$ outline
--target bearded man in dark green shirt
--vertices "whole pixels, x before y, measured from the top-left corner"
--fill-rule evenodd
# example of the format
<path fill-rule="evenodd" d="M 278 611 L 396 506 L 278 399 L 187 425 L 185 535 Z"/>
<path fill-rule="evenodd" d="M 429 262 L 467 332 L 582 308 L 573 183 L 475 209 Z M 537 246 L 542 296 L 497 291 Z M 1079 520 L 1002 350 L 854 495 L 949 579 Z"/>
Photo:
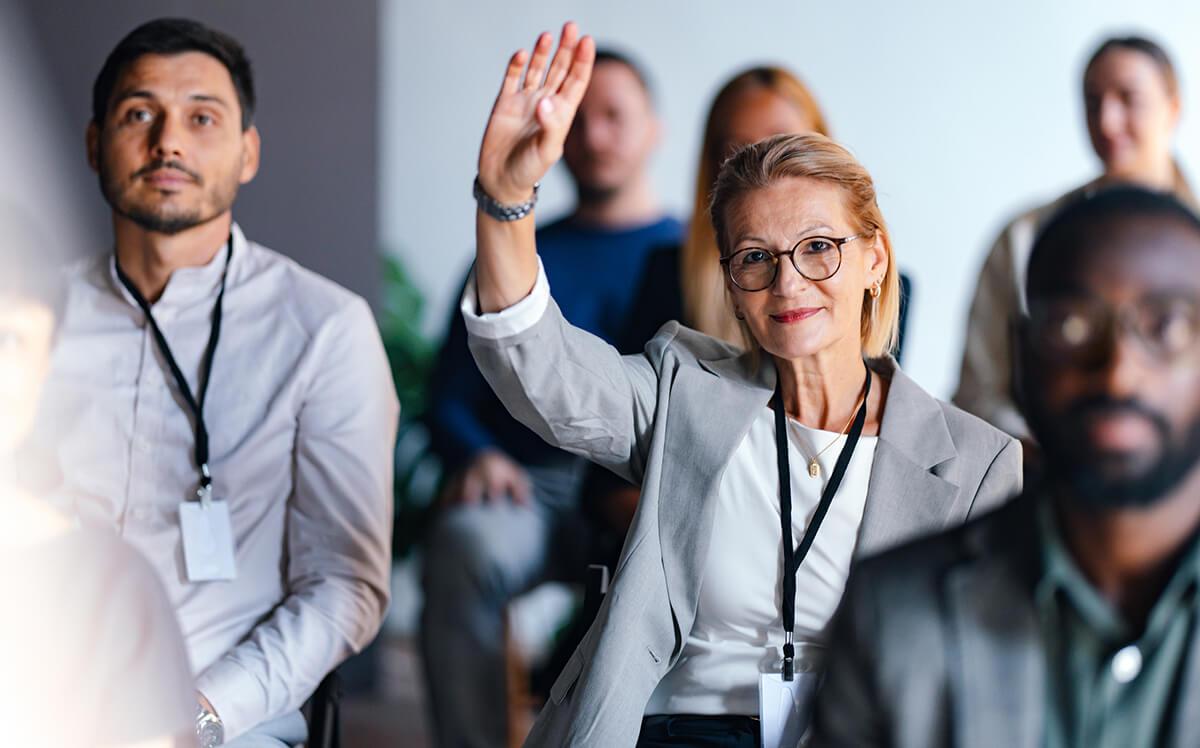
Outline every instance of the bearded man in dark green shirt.
<path fill-rule="evenodd" d="M 1021 498 L 973 523 L 870 560 L 853 573 L 835 627 L 828 678 L 817 701 L 814 746 L 1114 748 L 1200 745 L 1200 218 L 1171 196 L 1134 187 L 1118 187 L 1082 196 L 1049 221 L 1032 251 L 1027 278 L 1028 313 L 1016 325 L 1018 399 L 1040 445 L 1042 475 Z"/>

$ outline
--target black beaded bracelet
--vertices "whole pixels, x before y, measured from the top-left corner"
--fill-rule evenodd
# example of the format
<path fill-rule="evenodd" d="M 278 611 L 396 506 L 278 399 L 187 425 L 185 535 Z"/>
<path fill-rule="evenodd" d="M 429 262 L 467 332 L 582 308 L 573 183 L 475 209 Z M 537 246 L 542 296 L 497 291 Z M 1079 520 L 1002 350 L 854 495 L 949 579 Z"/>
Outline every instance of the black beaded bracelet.
<path fill-rule="evenodd" d="M 480 209 L 489 216 L 499 221 L 508 222 L 519 220 L 529 215 L 536 205 L 540 183 L 535 183 L 533 187 L 533 196 L 527 201 L 519 204 L 509 205 L 500 203 L 490 196 L 483 188 L 477 176 L 473 184 L 473 195 Z"/>

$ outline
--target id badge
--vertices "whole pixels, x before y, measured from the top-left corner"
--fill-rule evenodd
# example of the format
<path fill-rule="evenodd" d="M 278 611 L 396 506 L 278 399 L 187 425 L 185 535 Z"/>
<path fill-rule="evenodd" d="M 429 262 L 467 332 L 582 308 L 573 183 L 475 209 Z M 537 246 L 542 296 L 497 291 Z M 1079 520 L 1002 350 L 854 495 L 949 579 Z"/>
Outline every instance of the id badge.
<path fill-rule="evenodd" d="M 233 536 L 228 504 L 223 501 L 187 501 L 180 504 L 180 517 L 184 557 L 188 579 L 192 582 L 231 580 L 236 579 L 236 571 Z"/>
<path fill-rule="evenodd" d="M 808 743 L 815 697 L 823 672 L 825 647 L 810 643 L 797 643 L 796 670 L 792 681 L 784 681 L 781 673 L 760 673 L 759 694 L 759 707 L 761 742 L 763 748 L 801 748 Z"/>

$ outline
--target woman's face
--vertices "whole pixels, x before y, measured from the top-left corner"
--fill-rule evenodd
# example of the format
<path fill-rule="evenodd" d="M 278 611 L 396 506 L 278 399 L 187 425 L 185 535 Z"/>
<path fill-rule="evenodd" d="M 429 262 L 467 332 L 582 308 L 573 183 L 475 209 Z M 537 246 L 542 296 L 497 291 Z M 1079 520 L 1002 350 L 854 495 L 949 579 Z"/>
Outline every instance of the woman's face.
<path fill-rule="evenodd" d="M 741 290 L 725 277 L 735 308 L 745 321 L 757 343 L 772 356 L 788 360 L 812 356 L 837 346 L 861 352 L 860 330 L 865 291 L 885 277 L 888 259 L 881 237 L 868 235 L 843 244 L 841 265 L 833 276 L 821 281 L 811 281 L 802 276 L 787 257 L 780 257 L 774 283 L 764 290 L 753 292 Z M 793 176 L 747 194 L 730 204 L 727 224 L 731 253 L 750 248 L 776 253 L 788 252 L 802 240 L 818 235 L 840 240 L 860 232 L 846 209 L 843 188 L 825 181 Z"/>
<path fill-rule="evenodd" d="M 1178 97 L 1170 92 L 1162 72 L 1152 58 L 1137 50 L 1113 49 L 1101 56 L 1085 73 L 1084 94 L 1088 129 L 1093 148 L 1104 165 L 1106 176 L 1142 182 L 1161 171 L 1163 162 L 1170 157 L 1171 140 L 1179 118 L 1180 106 Z"/>
<path fill-rule="evenodd" d="M 788 99 L 766 88 L 756 87 L 739 94 L 731 106 L 732 113 L 725 127 L 723 145 L 721 149 L 722 159 L 726 158 L 739 148 L 778 134 L 805 133 L 814 131 L 816 124 L 810 117 Z"/>

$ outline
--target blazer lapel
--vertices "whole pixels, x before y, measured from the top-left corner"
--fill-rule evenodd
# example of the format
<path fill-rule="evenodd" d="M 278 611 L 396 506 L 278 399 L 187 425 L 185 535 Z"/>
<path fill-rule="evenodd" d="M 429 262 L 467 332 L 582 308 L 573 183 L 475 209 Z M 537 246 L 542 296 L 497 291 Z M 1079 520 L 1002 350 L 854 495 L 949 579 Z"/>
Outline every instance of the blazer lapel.
<path fill-rule="evenodd" d="M 682 636 L 686 636 L 695 614 L 702 574 L 711 535 L 714 500 L 725 468 L 756 417 L 769 402 L 773 392 L 775 375 L 772 367 L 765 365 L 751 376 L 748 355 L 699 362 L 705 371 L 681 366 L 673 383 L 666 427 L 669 453 L 664 457 L 659 495 L 659 532 L 668 596 Z"/>
<path fill-rule="evenodd" d="M 990 557 L 953 570 L 946 577 L 947 606 L 952 639 L 957 648 L 949 672 L 955 737 L 954 744 L 965 746 L 986 745 L 1037 748 L 1041 743 L 1044 724 L 1045 666 L 1037 620 L 1027 591 L 1022 590 L 1013 570 L 1001 559 Z"/>
<path fill-rule="evenodd" d="M 874 554 L 910 539 L 942 529 L 952 522 L 965 517 L 966 509 L 952 470 L 957 453 L 939 402 L 922 390 L 897 367 L 892 358 L 871 362 L 872 368 L 890 380 L 855 556 L 860 558 Z"/>
<path fill-rule="evenodd" d="M 1174 720 L 1171 745 L 1180 748 L 1194 746 L 1200 731 L 1200 620 L 1193 626 L 1192 641 L 1183 670 L 1180 682 L 1181 697 L 1176 707 L 1176 715 Z"/>

